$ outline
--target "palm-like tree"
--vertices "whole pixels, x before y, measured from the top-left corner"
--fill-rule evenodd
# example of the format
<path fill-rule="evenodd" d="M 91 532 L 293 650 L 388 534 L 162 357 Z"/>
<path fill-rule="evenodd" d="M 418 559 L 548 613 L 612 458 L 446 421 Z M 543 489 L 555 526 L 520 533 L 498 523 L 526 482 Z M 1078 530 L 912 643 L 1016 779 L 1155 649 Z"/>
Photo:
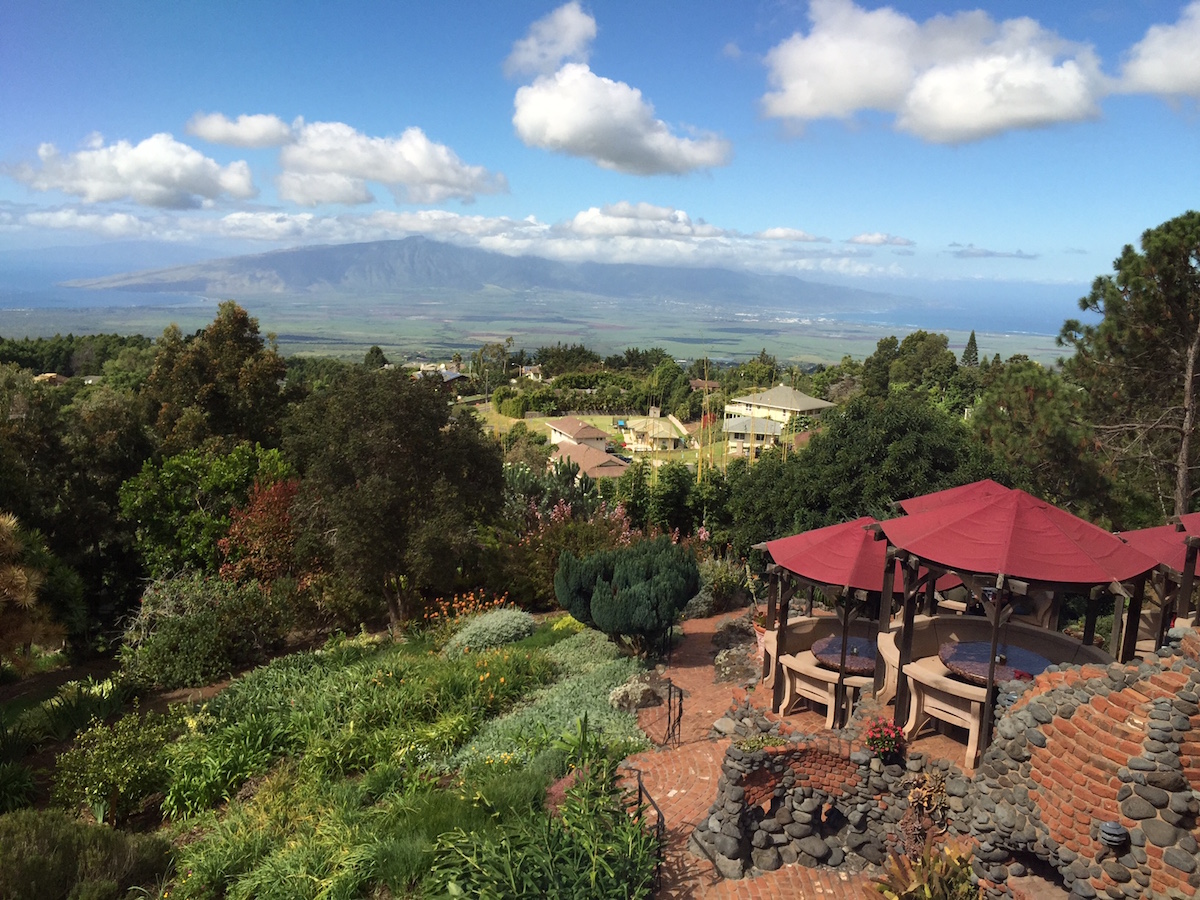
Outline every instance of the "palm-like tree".
<path fill-rule="evenodd" d="M 61 630 L 52 623 L 46 609 L 38 603 L 38 596 L 44 581 L 44 572 L 26 563 L 28 546 L 17 517 L 10 513 L 0 511 L 0 661 L 7 662 L 19 671 L 27 666 L 32 644 L 61 636 Z"/>

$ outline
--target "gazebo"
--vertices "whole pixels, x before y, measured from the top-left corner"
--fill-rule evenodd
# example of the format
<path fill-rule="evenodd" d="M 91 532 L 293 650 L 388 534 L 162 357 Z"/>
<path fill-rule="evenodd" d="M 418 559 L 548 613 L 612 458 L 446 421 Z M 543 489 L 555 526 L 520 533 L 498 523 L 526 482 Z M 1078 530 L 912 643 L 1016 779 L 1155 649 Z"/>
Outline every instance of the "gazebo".
<path fill-rule="evenodd" d="M 811 615 L 813 589 L 820 589 L 836 603 L 842 629 L 841 656 L 838 672 L 836 701 L 840 712 L 843 700 L 843 680 L 846 673 L 846 650 L 851 622 L 865 613 L 872 620 L 880 618 L 886 550 L 870 529 L 879 524 L 872 516 L 854 520 L 755 545 L 768 553 L 774 564 L 773 576 L 785 571 L 794 579 L 810 587 L 808 610 Z M 788 608 L 794 587 L 783 589 L 779 577 L 773 577 L 768 598 L 767 619 L 776 632 L 776 648 L 769 658 L 764 656 L 762 677 L 766 679 L 770 673 L 773 683 L 773 709 L 780 708 L 783 691 L 783 665 L 778 648 L 786 646 Z M 885 626 L 890 617 L 891 601 L 881 614 Z M 948 583 L 956 585 L 961 582 L 951 576 Z"/>
<path fill-rule="evenodd" d="M 1198 553 L 1200 549 L 1200 512 L 1174 518 L 1170 524 L 1119 533 L 1121 539 L 1159 562 L 1150 580 L 1160 601 L 1160 616 L 1154 628 L 1153 649 L 1161 647 L 1173 616 L 1187 618 L 1192 615 L 1191 600 Z M 1124 633 L 1134 632 L 1133 641 L 1137 641 L 1141 622 L 1127 616 Z"/>
<path fill-rule="evenodd" d="M 1136 621 L 1140 614 L 1146 581 L 1158 561 L 1102 529 L 1029 494 L 990 482 L 981 482 L 902 502 L 901 507 L 914 513 L 879 523 L 878 533 L 889 544 L 883 569 L 884 593 L 891 591 L 895 568 L 889 561 L 894 558 L 903 563 L 904 591 L 904 616 L 900 639 L 900 671 L 912 662 L 912 633 L 917 594 L 923 589 L 932 594 L 932 573 L 955 572 L 974 593 L 983 597 L 985 588 L 996 591 L 996 602 L 985 604 L 992 627 L 992 652 L 988 664 L 986 699 L 983 714 L 984 748 L 989 741 L 994 695 L 996 646 L 1005 595 L 1023 595 L 1035 590 L 1088 592 L 1090 599 L 1083 642 L 1092 642 L 1101 591 L 1129 599 L 1129 617 Z M 902 676 L 897 686 L 896 720 L 904 715 L 908 697 L 907 682 Z M 884 674 L 882 664 L 876 672 L 876 689 L 882 687 Z M 1121 647 L 1120 659 L 1132 654 L 1133 647 Z M 1132 582 L 1131 594 L 1123 585 Z M 922 576 L 921 565 L 930 571 Z"/>

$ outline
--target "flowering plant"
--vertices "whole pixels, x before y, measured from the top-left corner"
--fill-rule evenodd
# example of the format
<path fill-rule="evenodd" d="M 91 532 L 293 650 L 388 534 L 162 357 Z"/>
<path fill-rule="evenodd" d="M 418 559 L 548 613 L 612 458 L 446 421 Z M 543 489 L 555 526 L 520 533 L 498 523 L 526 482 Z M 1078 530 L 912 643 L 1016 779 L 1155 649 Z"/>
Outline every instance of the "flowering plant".
<path fill-rule="evenodd" d="M 880 758 L 894 756 L 902 750 L 904 742 L 903 730 L 891 720 L 881 717 L 877 717 L 868 721 L 863 732 L 864 744 Z"/>

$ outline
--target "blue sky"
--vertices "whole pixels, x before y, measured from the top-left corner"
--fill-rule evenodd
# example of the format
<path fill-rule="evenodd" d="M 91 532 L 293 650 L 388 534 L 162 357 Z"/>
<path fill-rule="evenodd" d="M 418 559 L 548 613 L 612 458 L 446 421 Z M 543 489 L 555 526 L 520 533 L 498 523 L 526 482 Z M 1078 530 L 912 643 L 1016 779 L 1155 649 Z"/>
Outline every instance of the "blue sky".
<path fill-rule="evenodd" d="M 113 240 L 165 241 L 221 254 L 418 234 L 499 251 L 561 258 L 727 266 L 841 279 L 948 282 L 1081 283 L 1110 270 L 1113 258 L 1146 229 L 1200 204 L 1200 2 L 1104 0 L 1052 4 L 996 0 L 981 8 L 944 2 L 638 2 L 553 3 L 514 2 L 73 2 L 0 0 L 0 244 L 19 249 Z"/>

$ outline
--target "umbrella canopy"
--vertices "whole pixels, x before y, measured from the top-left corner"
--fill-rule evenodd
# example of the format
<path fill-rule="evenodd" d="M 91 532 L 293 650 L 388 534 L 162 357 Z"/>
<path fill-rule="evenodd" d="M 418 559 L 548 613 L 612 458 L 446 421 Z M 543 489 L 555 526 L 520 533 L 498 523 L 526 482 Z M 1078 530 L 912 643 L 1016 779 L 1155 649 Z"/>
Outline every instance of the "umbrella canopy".
<path fill-rule="evenodd" d="M 949 504 L 971 500 L 980 500 L 1007 493 L 1010 489 L 990 479 L 985 479 L 976 482 L 899 501 L 899 505 L 903 511 L 911 515 Z"/>
<path fill-rule="evenodd" d="M 806 532 L 766 543 L 765 547 L 775 563 L 811 582 L 873 592 L 881 592 L 886 555 L 886 541 L 876 540 L 867 527 L 879 523 L 870 516 Z M 954 576 L 947 575 L 938 580 L 937 587 L 942 589 L 956 586 L 962 582 Z M 897 594 L 902 591 L 903 579 L 899 572 L 895 582 Z"/>
<path fill-rule="evenodd" d="M 999 493 L 968 495 L 961 499 L 929 508 L 925 511 L 880 523 L 891 544 L 923 559 L 960 572 L 1000 574 L 1027 581 L 1088 585 L 1125 581 L 1153 569 L 1158 561 L 1101 528 L 1019 490 L 1005 489 Z"/>
<path fill-rule="evenodd" d="M 1182 572 L 1186 564 L 1186 537 L 1193 535 L 1200 535 L 1200 512 L 1179 517 L 1183 530 L 1171 524 L 1124 532 L 1118 535 L 1129 544 L 1174 571 L 1177 575 Z"/>

